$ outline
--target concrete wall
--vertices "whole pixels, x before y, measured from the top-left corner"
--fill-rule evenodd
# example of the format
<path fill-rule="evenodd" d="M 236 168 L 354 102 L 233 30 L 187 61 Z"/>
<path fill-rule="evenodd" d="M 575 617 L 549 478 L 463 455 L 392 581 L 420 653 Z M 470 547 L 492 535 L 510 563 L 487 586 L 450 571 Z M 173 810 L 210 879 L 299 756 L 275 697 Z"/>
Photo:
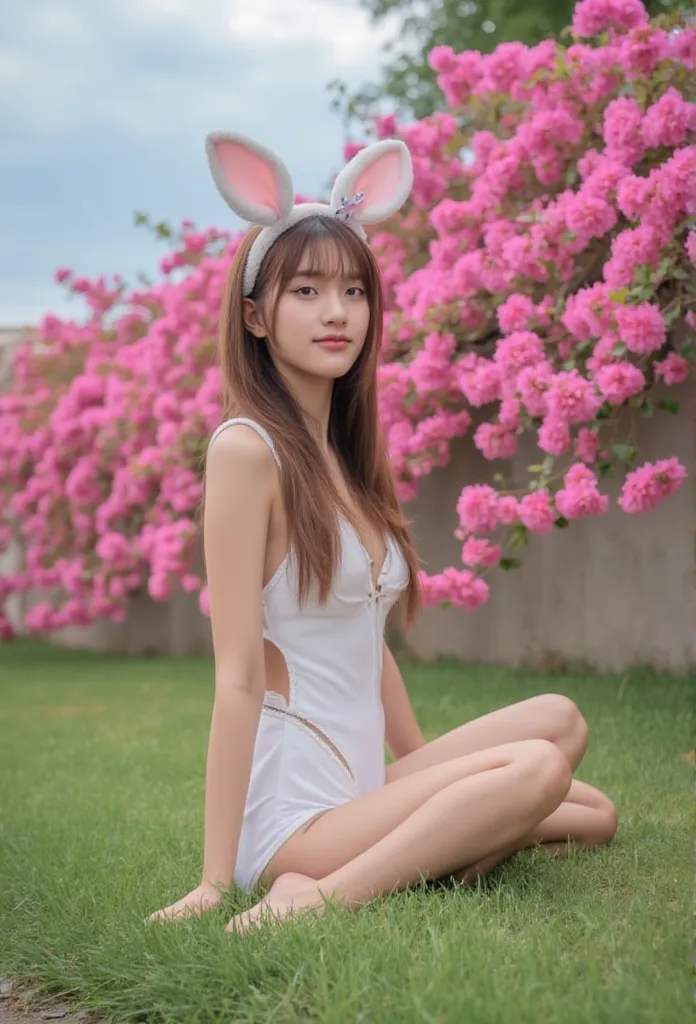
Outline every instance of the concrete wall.
<path fill-rule="evenodd" d="M 426 609 L 418 626 L 403 640 L 409 650 L 423 660 L 446 654 L 467 660 L 547 667 L 580 660 L 602 669 L 618 671 L 638 663 L 681 673 L 694 663 L 694 508 L 696 465 L 694 456 L 695 388 L 692 381 L 668 392 L 682 404 L 677 417 L 661 411 L 656 421 L 639 420 L 637 439 L 641 460 L 650 461 L 677 454 L 690 476 L 680 492 L 649 515 L 628 516 L 615 506 L 605 517 L 572 523 L 568 529 L 534 539 L 521 552 L 523 567 L 508 573 L 492 573 L 490 602 L 472 614 L 455 609 Z M 427 478 L 417 499 L 409 508 L 426 571 L 433 573 L 458 560 L 462 545 L 452 536 L 456 525 L 456 500 L 464 483 L 489 482 L 494 472 L 508 469 L 512 462 L 488 464 L 467 440 L 456 444 L 450 467 Z M 526 479 L 525 467 L 538 461 L 539 452 L 527 439 L 511 467 L 520 484 Z"/>
<path fill-rule="evenodd" d="M 678 455 L 690 474 L 681 492 L 648 516 L 627 516 L 615 507 L 606 517 L 572 524 L 569 529 L 534 539 L 521 553 L 523 567 L 510 573 L 492 572 L 490 602 L 472 614 L 454 609 L 426 609 L 416 629 L 406 636 L 393 635 L 403 652 L 425 660 L 445 654 L 472 661 L 555 668 L 580 660 L 600 670 L 619 671 L 636 664 L 682 673 L 694 664 L 694 486 L 696 471 L 694 452 L 695 392 L 693 382 L 668 392 L 682 404 L 678 417 L 661 412 L 654 421 L 639 421 L 637 441 L 642 460 Z M 58 644 L 137 655 L 211 653 L 209 621 L 198 611 L 197 596 L 180 593 L 166 604 L 152 601 L 145 593 L 134 596 L 124 624 L 104 622 L 85 628 L 67 630 L 53 637 Z M 526 466 L 538 461 L 538 451 L 528 438 L 515 459 L 499 464 L 485 462 L 467 439 L 454 444 L 450 466 L 427 477 L 417 500 L 408 507 L 426 570 L 435 573 L 450 564 L 459 564 L 461 544 L 454 537 L 457 497 L 465 483 L 486 482 L 501 468 L 522 484 L 527 480 Z M 0 556 L 0 572 L 11 571 L 20 557 L 16 551 Z M 29 600 L 15 600 L 13 617 L 18 625 Z"/>

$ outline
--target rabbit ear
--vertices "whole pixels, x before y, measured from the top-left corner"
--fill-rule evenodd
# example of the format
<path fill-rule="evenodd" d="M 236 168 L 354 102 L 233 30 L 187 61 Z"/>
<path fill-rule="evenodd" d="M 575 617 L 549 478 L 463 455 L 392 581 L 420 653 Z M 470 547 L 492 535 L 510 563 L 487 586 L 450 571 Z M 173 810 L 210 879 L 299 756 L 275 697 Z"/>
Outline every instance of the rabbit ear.
<path fill-rule="evenodd" d="M 220 193 L 229 206 L 241 217 L 253 224 L 270 225 L 286 217 L 292 209 L 294 192 L 290 175 L 282 161 L 267 148 L 237 133 L 231 132 L 213 132 L 206 137 L 206 151 L 213 178 Z"/>
<path fill-rule="evenodd" d="M 389 218 L 401 207 L 409 195 L 414 180 L 410 152 L 403 141 L 391 139 L 375 143 L 360 151 L 338 175 L 333 186 L 331 204 L 338 216 L 350 217 L 361 224 L 373 224 Z"/>

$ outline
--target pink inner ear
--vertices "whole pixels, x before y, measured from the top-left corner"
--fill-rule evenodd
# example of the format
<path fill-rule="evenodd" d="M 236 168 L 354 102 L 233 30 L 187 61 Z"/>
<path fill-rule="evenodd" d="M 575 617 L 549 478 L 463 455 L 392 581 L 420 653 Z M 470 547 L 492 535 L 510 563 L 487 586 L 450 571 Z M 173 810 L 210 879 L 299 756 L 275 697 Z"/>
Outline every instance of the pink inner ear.
<path fill-rule="evenodd" d="M 364 203 L 365 207 L 380 206 L 393 198 L 398 189 L 401 178 L 401 158 L 398 152 L 391 150 L 380 157 L 360 174 L 355 184 L 355 193 L 364 192 L 365 196 Z"/>
<path fill-rule="evenodd" d="M 235 141 L 223 141 L 216 144 L 216 152 L 229 186 L 241 199 L 272 210 L 280 217 L 281 214 L 276 177 L 273 168 L 266 160 Z"/>

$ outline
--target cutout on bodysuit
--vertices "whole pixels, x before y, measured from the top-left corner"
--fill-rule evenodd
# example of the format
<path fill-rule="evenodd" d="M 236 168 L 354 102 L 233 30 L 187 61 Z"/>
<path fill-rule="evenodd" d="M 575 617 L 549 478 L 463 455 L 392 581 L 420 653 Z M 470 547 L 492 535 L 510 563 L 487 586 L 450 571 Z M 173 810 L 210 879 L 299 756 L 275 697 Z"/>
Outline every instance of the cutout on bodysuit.
<path fill-rule="evenodd" d="M 279 706 L 276 702 L 270 703 L 264 703 L 264 707 L 270 711 L 292 719 L 313 733 L 320 743 L 324 744 L 355 782 L 354 774 L 345 756 L 331 739 L 309 719 L 290 710 L 288 706 L 290 699 L 290 678 L 287 663 L 282 651 L 273 641 L 264 638 L 264 649 L 266 680 L 266 697 L 280 697 L 285 706 Z"/>
<path fill-rule="evenodd" d="M 289 673 L 285 657 L 279 647 L 270 640 L 264 638 L 264 652 L 265 668 L 266 690 L 281 696 L 285 703 L 289 703 L 290 695 L 290 688 Z"/>

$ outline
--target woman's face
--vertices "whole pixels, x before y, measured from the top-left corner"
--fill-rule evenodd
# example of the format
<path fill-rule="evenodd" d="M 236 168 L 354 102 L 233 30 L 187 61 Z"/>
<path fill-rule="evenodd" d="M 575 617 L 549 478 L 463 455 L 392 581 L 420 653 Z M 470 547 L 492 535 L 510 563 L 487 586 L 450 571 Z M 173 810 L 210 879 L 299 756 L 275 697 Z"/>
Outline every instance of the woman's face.
<path fill-rule="evenodd" d="M 275 325 L 265 324 L 262 308 L 254 304 L 249 309 L 248 326 L 257 337 L 267 337 L 270 353 L 279 371 L 285 376 L 334 380 L 346 374 L 356 361 L 365 343 L 370 320 L 370 310 L 364 282 L 357 276 L 347 276 L 343 273 L 326 275 L 313 270 L 301 260 L 297 272 L 277 297 L 269 296 L 268 310 L 275 308 Z"/>

